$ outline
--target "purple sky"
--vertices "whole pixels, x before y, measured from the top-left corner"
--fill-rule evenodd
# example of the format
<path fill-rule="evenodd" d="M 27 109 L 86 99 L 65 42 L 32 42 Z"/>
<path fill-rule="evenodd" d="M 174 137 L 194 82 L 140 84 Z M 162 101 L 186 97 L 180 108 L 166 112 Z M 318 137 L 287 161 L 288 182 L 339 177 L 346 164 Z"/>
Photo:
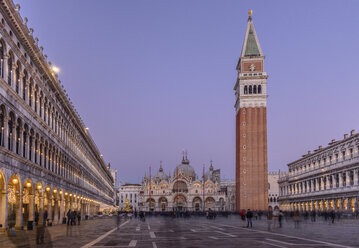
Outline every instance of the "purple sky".
<path fill-rule="evenodd" d="M 187 1 L 75 1 L 21 0 L 21 15 L 29 18 L 29 27 L 33 27 L 49 59 L 61 69 L 60 78 L 81 116 L 90 129 L 91 134 L 103 154 L 106 161 L 119 170 L 119 179 L 129 182 L 139 182 L 151 163 L 154 175 L 162 159 L 166 174 L 181 162 L 181 150 L 187 148 L 192 165 L 200 175 L 204 162 L 207 167 L 212 158 L 215 168 L 221 168 L 222 178 L 234 178 L 235 100 L 233 88 L 236 78 L 235 68 L 242 47 L 249 9 L 253 8 L 253 20 L 262 49 L 266 56 L 265 71 L 269 74 L 268 85 L 268 130 L 269 170 L 287 170 L 286 164 L 301 157 L 306 151 L 328 143 L 333 138 L 340 139 L 353 128 L 359 130 L 358 100 L 359 84 L 358 78 L 359 38 L 359 1 L 284 1 L 211 1 L 207 0 Z"/>

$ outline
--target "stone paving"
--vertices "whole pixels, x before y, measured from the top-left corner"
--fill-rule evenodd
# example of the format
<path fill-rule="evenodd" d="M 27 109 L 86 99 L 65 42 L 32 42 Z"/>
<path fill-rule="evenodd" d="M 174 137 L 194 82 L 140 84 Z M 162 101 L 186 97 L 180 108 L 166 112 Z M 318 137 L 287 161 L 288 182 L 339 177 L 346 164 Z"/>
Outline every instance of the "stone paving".
<path fill-rule="evenodd" d="M 122 220 L 120 229 L 116 229 L 116 217 L 111 218 L 83 221 L 80 226 L 67 227 L 65 224 L 46 228 L 45 244 L 36 246 L 35 241 L 36 231 L 18 231 L 16 237 L 9 238 L 0 233 L 0 247 L 63 247 L 100 248 L 129 247 L 152 248 L 173 248 L 216 247 L 359 247 L 359 220 L 342 220 L 333 224 L 321 220 L 314 223 L 302 221 L 296 230 L 291 220 L 283 221 L 283 225 L 280 229 L 277 223 L 272 222 L 271 228 L 269 232 L 267 220 L 253 220 L 253 229 L 246 228 L 244 223 L 236 215 L 228 218 L 218 217 L 214 220 L 208 220 L 203 217 L 193 217 L 188 219 L 164 217 L 147 217 L 145 222 L 134 219 L 128 221 Z"/>

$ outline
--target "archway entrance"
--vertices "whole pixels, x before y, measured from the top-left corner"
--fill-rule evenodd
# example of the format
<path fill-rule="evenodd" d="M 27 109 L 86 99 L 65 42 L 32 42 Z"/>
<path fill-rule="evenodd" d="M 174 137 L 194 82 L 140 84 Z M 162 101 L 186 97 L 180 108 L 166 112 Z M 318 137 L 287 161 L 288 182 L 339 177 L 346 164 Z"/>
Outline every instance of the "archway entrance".
<path fill-rule="evenodd" d="M 207 199 L 206 197 L 205 206 L 208 210 L 209 209 L 214 210 L 215 205 L 215 201 L 212 197 L 208 197 Z"/>
<path fill-rule="evenodd" d="M 38 223 L 42 224 L 43 222 L 43 187 L 41 183 L 42 182 L 38 182 L 35 189 L 35 224 L 37 225 Z"/>
<path fill-rule="evenodd" d="M 168 203 L 166 198 L 165 197 L 161 197 L 159 200 L 159 203 L 161 211 L 164 212 L 167 210 L 167 203 Z"/>
<path fill-rule="evenodd" d="M 23 220 L 24 226 L 25 226 L 29 229 L 27 230 L 32 230 L 34 218 L 34 190 L 32 181 L 29 179 L 27 179 L 24 184 L 23 191 Z"/>
<path fill-rule="evenodd" d="M 148 210 L 150 211 L 154 211 L 155 209 L 156 203 L 154 199 L 153 198 L 149 199 L 151 198 L 147 199 L 146 204 L 147 202 Z"/>
<path fill-rule="evenodd" d="M 193 200 L 193 202 L 192 206 L 195 211 L 200 211 L 201 209 L 202 201 L 199 197 L 195 197 Z"/>
<path fill-rule="evenodd" d="M 6 184 L 4 175 L 0 169 L 0 226 L 1 224 L 0 229 L 6 227 L 5 224 L 6 210 L 5 212 L 6 206 L 6 199 L 5 194 L 6 196 Z"/>
<path fill-rule="evenodd" d="M 8 221 L 8 228 L 12 228 L 16 226 L 17 228 L 21 228 L 22 225 L 21 220 L 22 216 L 21 207 L 21 198 L 20 191 L 21 193 L 20 185 L 20 181 L 17 175 L 12 175 L 9 181 L 8 188 L 8 217 L 7 215 Z"/>
<path fill-rule="evenodd" d="M 184 211 L 186 210 L 187 200 L 186 202 L 186 197 L 182 195 L 177 195 L 174 199 L 174 206 L 177 211 Z"/>
<path fill-rule="evenodd" d="M 44 211 L 43 215 L 44 219 L 44 223 L 48 223 L 49 224 L 52 217 L 52 197 L 51 188 L 48 184 L 48 186 L 46 186 L 44 193 Z"/>

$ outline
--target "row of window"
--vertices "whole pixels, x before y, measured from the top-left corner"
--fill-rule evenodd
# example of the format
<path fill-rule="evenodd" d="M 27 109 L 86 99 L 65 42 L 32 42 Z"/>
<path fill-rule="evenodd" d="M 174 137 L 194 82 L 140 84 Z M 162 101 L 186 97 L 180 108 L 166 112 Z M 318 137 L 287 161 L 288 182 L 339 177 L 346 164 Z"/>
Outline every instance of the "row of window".
<path fill-rule="evenodd" d="M 289 172 L 296 173 L 298 173 L 312 169 L 314 169 L 319 166 L 323 166 L 327 164 L 327 162 L 332 163 L 333 161 L 333 156 L 329 155 L 328 158 L 323 158 L 323 160 L 320 159 L 311 163 L 305 165 L 297 166 L 293 168 L 289 168 Z M 335 161 L 333 162 L 338 163 L 340 158 L 342 161 L 353 158 L 354 154 L 354 152 L 353 148 L 349 148 L 347 152 L 346 150 L 341 151 L 341 155 L 338 154 L 340 153 L 335 153 L 334 155 Z M 357 148 L 357 151 L 359 151 L 359 145 Z"/>
<path fill-rule="evenodd" d="M 287 186 L 280 188 L 281 195 L 287 195 L 307 193 L 317 191 L 322 189 L 327 190 L 340 187 L 352 186 L 356 183 L 359 184 L 359 171 L 350 170 L 350 171 L 338 173 L 331 175 L 317 178 L 297 183 L 291 184 Z"/>
<path fill-rule="evenodd" d="M 244 92 L 245 96 L 247 94 L 261 94 L 262 92 L 262 86 L 260 85 L 256 86 L 258 85 L 248 85 L 250 86 L 245 85 L 244 88 Z"/>
<path fill-rule="evenodd" d="M 97 164 L 93 162 L 100 159 L 88 152 L 88 147 L 80 137 L 79 132 L 70 125 L 67 125 L 65 120 L 70 119 L 65 117 L 63 118 L 59 111 L 54 108 L 58 105 L 53 103 L 39 86 L 29 74 L 26 69 L 22 70 L 22 64 L 18 59 L 15 64 L 15 55 L 11 49 L 7 52 L 8 56 L 6 56 L 6 48 L 4 40 L 0 39 L 0 77 L 4 79 L 7 83 L 38 116 L 57 134 L 60 139 L 66 143 L 70 148 L 74 152 L 90 164 Z M 96 168 L 104 178 L 108 177 L 100 169 Z"/>
<path fill-rule="evenodd" d="M 44 137 L 43 137 L 20 118 L 21 117 L 16 118 L 14 112 L 10 111 L 9 115 L 7 115 L 7 108 L 3 103 L 0 107 L 0 146 L 4 147 L 13 152 L 33 162 L 54 173 L 79 185 L 81 185 L 85 182 L 93 187 L 99 192 L 102 185 L 92 180 L 88 172 L 84 172 L 76 165 L 75 161 L 70 158 L 59 148 L 52 144 Z M 112 196 L 111 191 L 105 193 L 110 196 Z"/>

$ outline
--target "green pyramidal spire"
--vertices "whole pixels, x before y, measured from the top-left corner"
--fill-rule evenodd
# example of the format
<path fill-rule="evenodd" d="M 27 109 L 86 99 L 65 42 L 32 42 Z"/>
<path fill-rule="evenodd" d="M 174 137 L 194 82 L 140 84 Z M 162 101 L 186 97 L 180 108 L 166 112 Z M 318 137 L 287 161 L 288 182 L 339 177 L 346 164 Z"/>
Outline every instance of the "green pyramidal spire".
<path fill-rule="evenodd" d="M 258 56 L 263 56 L 262 51 L 259 44 L 258 38 L 255 31 L 254 25 L 252 21 L 252 17 L 251 16 L 252 12 L 250 12 L 249 15 L 247 28 L 243 46 L 242 49 L 241 57 Z"/>
<path fill-rule="evenodd" d="M 250 29 L 248 35 L 247 42 L 245 50 L 245 52 L 244 56 L 260 56 L 260 54 L 258 46 L 256 41 L 254 32 L 253 31 L 252 25 L 251 24 Z"/>

